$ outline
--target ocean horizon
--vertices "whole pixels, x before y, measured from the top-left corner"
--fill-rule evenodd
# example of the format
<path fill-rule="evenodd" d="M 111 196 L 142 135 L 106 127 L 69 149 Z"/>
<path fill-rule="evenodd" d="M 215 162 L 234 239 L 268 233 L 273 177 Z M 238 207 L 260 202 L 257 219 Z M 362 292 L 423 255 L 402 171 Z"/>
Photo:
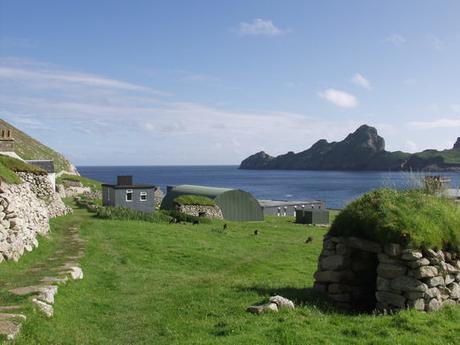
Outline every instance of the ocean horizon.
<path fill-rule="evenodd" d="M 132 175 L 135 183 L 147 183 L 159 186 L 164 192 L 167 185 L 191 184 L 242 189 L 251 193 L 258 199 L 287 200 L 305 201 L 310 200 L 323 200 L 328 208 L 341 208 L 364 193 L 374 189 L 385 187 L 400 189 L 413 187 L 426 173 L 394 172 L 368 171 L 315 171 L 293 170 L 241 170 L 235 165 L 140 165 L 135 166 L 77 166 L 81 175 L 106 183 L 115 183 L 117 175 Z M 460 186 L 460 173 L 452 172 L 444 172 L 435 174 L 450 177 L 452 188 Z"/>

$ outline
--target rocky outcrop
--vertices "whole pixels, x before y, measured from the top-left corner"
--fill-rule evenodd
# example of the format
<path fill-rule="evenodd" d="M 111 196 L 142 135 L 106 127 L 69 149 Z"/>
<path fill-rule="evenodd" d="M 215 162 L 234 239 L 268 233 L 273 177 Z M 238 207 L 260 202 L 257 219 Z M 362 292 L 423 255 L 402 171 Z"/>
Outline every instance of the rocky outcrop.
<path fill-rule="evenodd" d="M 456 142 L 453 147 L 453 149 L 457 150 L 460 149 L 460 137 L 458 137 Z"/>
<path fill-rule="evenodd" d="M 72 210 L 67 208 L 59 197 L 53 190 L 51 184 L 46 175 L 38 175 L 27 173 L 18 173 L 18 176 L 23 180 L 22 184 L 15 185 L 2 182 L 0 188 L 0 262 L 4 260 L 13 260 L 17 261 L 26 251 L 30 251 L 38 245 L 37 235 L 46 235 L 49 231 L 49 218 L 64 215 Z"/>
<path fill-rule="evenodd" d="M 247 311 L 253 314 L 260 314 L 266 312 L 277 312 L 283 309 L 295 309 L 294 303 L 290 300 L 282 296 L 276 295 L 277 296 L 272 296 L 266 304 L 258 305 L 251 306 L 247 308 Z"/>
<path fill-rule="evenodd" d="M 199 217 L 203 217 L 213 219 L 218 219 L 223 220 L 223 215 L 221 209 L 216 205 L 212 206 L 204 205 L 176 205 L 176 210 L 181 213 L 193 216 Z"/>
<path fill-rule="evenodd" d="M 263 151 L 261 151 L 257 153 L 253 155 L 252 155 L 241 162 L 240 169 L 266 169 L 274 158 Z"/>
<path fill-rule="evenodd" d="M 325 236 L 322 252 L 319 259 L 318 269 L 315 275 L 315 288 L 327 294 L 338 306 L 349 309 L 355 309 L 371 311 L 376 310 L 383 312 L 394 311 L 409 308 L 425 311 L 434 311 L 445 305 L 460 304 L 460 257 L 455 253 L 431 250 L 421 251 L 402 247 L 398 244 L 382 244 L 354 237 L 339 237 Z"/>
<path fill-rule="evenodd" d="M 460 140 L 455 144 L 454 149 L 442 151 L 428 150 L 414 154 L 399 152 L 390 152 L 385 150 L 385 140 L 379 136 L 376 129 L 367 125 L 363 125 L 354 132 L 348 135 L 343 141 L 330 143 L 322 139 L 306 150 L 298 153 L 290 152 L 279 156 L 273 157 L 262 151 L 247 158 L 241 162 L 240 169 L 295 170 L 389 170 L 395 171 L 404 170 L 460 170 Z"/>

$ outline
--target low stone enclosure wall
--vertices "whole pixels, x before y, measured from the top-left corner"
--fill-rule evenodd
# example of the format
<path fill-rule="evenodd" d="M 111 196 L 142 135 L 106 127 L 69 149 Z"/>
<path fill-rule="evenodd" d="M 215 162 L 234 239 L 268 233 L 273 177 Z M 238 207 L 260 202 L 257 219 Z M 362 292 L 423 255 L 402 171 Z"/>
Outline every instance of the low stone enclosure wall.
<path fill-rule="evenodd" d="M 323 249 L 319 258 L 318 269 L 315 275 L 315 289 L 324 292 L 338 307 L 361 311 L 394 312 L 408 308 L 414 308 L 421 311 L 430 311 L 437 310 L 445 305 L 451 305 L 460 304 L 460 256 L 455 253 L 443 251 L 426 250 L 422 251 L 405 248 L 398 244 L 382 244 L 355 237 L 335 237 L 327 235 L 324 239 Z"/>
<path fill-rule="evenodd" d="M 218 219 L 223 220 L 223 215 L 221 209 L 216 205 L 212 206 L 198 205 L 179 205 L 175 205 L 177 211 L 189 215 L 199 217 L 204 217 L 212 219 Z"/>
<path fill-rule="evenodd" d="M 19 184 L 7 184 L 3 182 L 0 185 L 0 263 L 4 260 L 13 260 L 17 261 L 23 255 L 25 251 L 32 251 L 34 247 L 38 246 L 37 235 L 46 235 L 49 231 L 49 218 L 60 216 L 72 211 L 66 207 L 59 196 L 54 191 L 49 180 L 46 175 L 37 175 L 29 173 L 16 173 L 22 179 L 23 183 Z"/>

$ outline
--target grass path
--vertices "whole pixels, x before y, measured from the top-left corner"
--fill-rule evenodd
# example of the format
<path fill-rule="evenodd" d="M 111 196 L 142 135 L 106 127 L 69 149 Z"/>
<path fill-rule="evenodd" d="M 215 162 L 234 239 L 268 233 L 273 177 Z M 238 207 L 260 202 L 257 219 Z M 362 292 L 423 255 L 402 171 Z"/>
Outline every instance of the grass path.
<path fill-rule="evenodd" d="M 406 311 L 394 316 L 351 315 L 339 313 L 322 300 L 310 289 L 325 230 L 297 225 L 284 218 L 269 218 L 265 223 L 229 223 L 228 231 L 222 232 L 222 223 L 203 224 L 198 226 L 177 224 L 171 225 L 140 222 L 109 221 L 94 219 L 85 211 L 77 209 L 74 214 L 53 221 L 53 235 L 49 241 L 42 240 L 39 249 L 25 256 L 18 264 L 0 265 L 2 284 L 12 284 L 17 279 L 27 279 L 22 272 L 41 264 L 46 267 L 49 259 L 58 250 L 71 251 L 61 236 L 62 227 L 80 224 L 80 234 L 86 241 L 85 255 L 81 262 L 85 276 L 83 280 L 70 283 L 56 295 L 55 315 L 51 320 L 31 311 L 16 344 L 275 344 L 458 344 L 460 331 L 460 308 L 447 308 L 439 312 L 428 314 L 411 311 Z M 292 311 L 284 311 L 276 314 L 254 315 L 245 312 L 247 306 L 263 301 L 271 295 L 278 293 L 294 300 L 299 307 Z M 314 236 L 313 244 L 304 244 L 307 236 Z M 259 236 L 254 236 L 254 229 L 259 229 Z"/>

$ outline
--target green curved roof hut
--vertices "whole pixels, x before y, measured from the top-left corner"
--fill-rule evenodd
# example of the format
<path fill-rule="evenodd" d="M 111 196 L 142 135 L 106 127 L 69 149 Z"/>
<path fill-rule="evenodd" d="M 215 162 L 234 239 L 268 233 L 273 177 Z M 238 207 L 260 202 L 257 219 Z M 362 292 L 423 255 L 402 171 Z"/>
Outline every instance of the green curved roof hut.
<path fill-rule="evenodd" d="M 180 185 L 173 187 L 168 187 L 167 193 L 162 202 L 161 209 L 170 210 L 174 209 L 173 203 L 176 198 L 182 195 L 195 195 L 204 196 L 212 199 L 221 210 L 225 220 L 234 221 L 262 221 L 264 218 L 262 208 L 259 203 L 250 193 L 236 189 L 220 188 L 203 186 L 189 185 Z"/>

